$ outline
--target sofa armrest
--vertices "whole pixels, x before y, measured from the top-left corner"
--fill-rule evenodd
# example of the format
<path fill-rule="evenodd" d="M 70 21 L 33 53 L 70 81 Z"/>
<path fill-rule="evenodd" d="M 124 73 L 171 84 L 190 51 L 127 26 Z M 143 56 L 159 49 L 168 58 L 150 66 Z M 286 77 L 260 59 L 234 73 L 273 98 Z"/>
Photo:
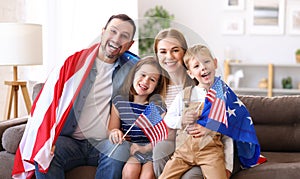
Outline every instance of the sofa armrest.
<path fill-rule="evenodd" d="M 27 121 L 28 117 L 26 116 L 27 117 L 23 117 L 11 119 L 3 121 L 0 122 L 0 137 L 1 141 L 0 146 L 0 151 L 4 150 L 2 144 L 2 137 L 5 130 L 10 127 L 18 125 L 27 123 Z"/>

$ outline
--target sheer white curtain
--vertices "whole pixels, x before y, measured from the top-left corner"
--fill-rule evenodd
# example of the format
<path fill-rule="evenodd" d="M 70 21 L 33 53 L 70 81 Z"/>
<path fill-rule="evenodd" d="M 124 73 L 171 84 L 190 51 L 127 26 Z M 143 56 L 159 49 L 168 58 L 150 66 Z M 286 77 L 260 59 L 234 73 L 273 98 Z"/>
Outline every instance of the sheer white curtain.
<path fill-rule="evenodd" d="M 0 0 L 0 21 L 35 23 L 43 25 L 43 66 L 26 66 L 19 68 L 19 77 L 30 82 L 28 83 L 30 95 L 32 84 L 37 81 L 45 81 L 52 69 L 59 64 L 62 64 L 67 57 L 77 51 L 87 47 L 98 38 L 102 29 L 109 17 L 113 14 L 123 13 L 127 14 L 134 19 L 138 19 L 137 0 L 111 0 L 107 1 L 95 0 Z M 3 81 L 12 78 L 12 73 L 8 67 L 1 67 L 2 74 L 0 78 Z M 0 90 L 1 94 L 5 94 L 7 90 L 5 85 L 1 83 L 0 86 Z M 20 115 L 25 115 L 25 111 L 21 105 L 20 108 Z M 2 99 L 0 99 L 0 106 L 4 106 L 6 102 Z M 137 43 L 133 48 L 135 53 L 137 53 Z M 4 113 L 1 107 L 0 114 Z"/>
<path fill-rule="evenodd" d="M 134 19 L 138 19 L 137 0 L 112 0 L 108 1 L 90 0 L 44 0 L 45 16 L 43 24 L 45 28 L 45 51 L 44 64 L 48 72 L 55 66 L 62 63 L 67 57 L 77 51 L 87 47 L 93 42 L 99 39 L 99 36 L 103 27 L 108 19 L 112 14 L 125 13 Z M 39 0 L 31 0 L 34 1 L 41 1 Z"/>

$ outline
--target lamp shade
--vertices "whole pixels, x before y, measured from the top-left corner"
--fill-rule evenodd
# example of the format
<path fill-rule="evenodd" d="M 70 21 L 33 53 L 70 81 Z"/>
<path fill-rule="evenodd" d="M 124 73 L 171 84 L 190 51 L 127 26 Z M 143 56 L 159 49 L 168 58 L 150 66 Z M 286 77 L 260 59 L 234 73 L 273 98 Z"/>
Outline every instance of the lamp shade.
<path fill-rule="evenodd" d="M 0 23 L 0 65 L 10 65 L 14 66 L 25 65 L 40 65 L 43 63 L 42 54 L 42 26 L 38 24 L 16 23 Z"/>

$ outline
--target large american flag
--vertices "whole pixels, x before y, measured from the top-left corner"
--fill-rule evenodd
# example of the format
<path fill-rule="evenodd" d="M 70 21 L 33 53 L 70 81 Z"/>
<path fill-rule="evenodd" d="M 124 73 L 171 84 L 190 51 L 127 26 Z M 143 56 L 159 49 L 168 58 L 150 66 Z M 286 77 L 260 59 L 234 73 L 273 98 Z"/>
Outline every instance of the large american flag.
<path fill-rule="evenodd" d="M 220 77 L 215 77 L 215 81 L 211 88 L 207 93 L 205 101 L 203 110 L 200 118 L 197 122 L 201 125 L 212 130 L 219 132 L 232 138 L 234 141 L 238 149 L 238 154 L 241 164 L 243 168 L 249 168 L 266 161 L 266 158 L 260 155 L 260 146 L 256 134 L 252 120 L 248 111 L 244 104 L 240 100 L 227 84 L 222 81 Z"/>
<path fill-rule="evenodd" d="M 46 172 L 53 157 L 50 153 L 52 147 L 55 143 L 60 133 L 68 115 L 72 107 L 73 103 L 91 68 L 96 57 L 99 45 L 97 44 L 89 48 L 76 53 L 68 58 L 61 67 L 59 67 L 53 70 L 46 81 L 41 91 L 34 102 L 31 111 L 25 130 L 15 157 L 14 166 L 12 173 L 13 178 L 31 178 L 34 172 L 34 162 L 38 163 L 40 172 Z"/>
<path fill-rule="evenodd" d="M 74 102 L 92 67 L 96 58 L 99 46 L 99 44 L 95 44 L 89 48 L 76 53 L 68 58 L 66 60 L 63 65 L 53 70 L 46 81 L 41 91 L 34 102 L 31 111 L 25 130 L 17 151 L 14 162 L 14 167 L 12 173 L 12 178 L 31 178 L 34 173 L 34 161 L 39 165 L 39 171 L 43 172 L 47 172 L 49 166 L 54 156 L 50 154 L 52 146 L 54 145 L 65 123 L 67 117 L 72 108 Z M 131 60 L 135 58 L 130 52 L 125 52 L 120 58 Z"/>
<path fill-rule="evenodd" d="M 167 127 L 164 121 L 161 117 L 154 103 L 152 101 L 145 109 L 143 113 L 141 114 L 140 115 L 135 122 L 136 125 L 140 128 L 141 128 L 144 133 L 148 138 L 153 145 L 154 145 L 159 141 L 161 141 L 167 139 L 168 133 Z"/>

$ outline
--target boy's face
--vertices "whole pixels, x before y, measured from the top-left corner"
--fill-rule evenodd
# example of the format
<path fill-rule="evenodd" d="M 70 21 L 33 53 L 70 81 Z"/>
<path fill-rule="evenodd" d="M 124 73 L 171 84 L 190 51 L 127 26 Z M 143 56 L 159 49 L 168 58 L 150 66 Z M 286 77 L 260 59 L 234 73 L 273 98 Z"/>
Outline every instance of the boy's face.
<path fill-rule="evenodd" d="M 217 66 L 217 60 L 212 58 L 205 55 L 198 55 L 198 56 L 193 58 L 189 60 L 188 65 L 188 69 L 187 71 L 191 78 L 195 78 L 199 82 L 198 86 L 208 89 L 210 88 L 212 84 L 213 84 Z"/>

